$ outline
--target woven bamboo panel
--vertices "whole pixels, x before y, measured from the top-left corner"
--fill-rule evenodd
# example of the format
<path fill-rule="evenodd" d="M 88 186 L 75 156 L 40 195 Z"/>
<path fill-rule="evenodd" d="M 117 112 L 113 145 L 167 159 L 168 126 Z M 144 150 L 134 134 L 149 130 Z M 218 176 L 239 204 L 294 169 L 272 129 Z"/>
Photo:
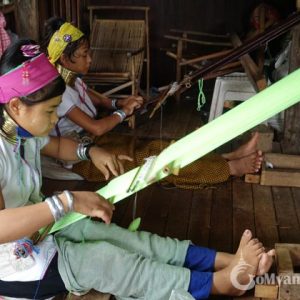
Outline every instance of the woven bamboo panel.
<path fill-rule="evenodd" d="M 95 19 L 93 23 L 93 28 L 91 38 L 92 60 L 92 64 L 89 72 L 105 72 L 120 73 L 131 72 L 132 68 L 132 58 L 135 68 L 135 74 L 139 74 L 143 63 L 144 56 L 143 52 L 131 58 L 127 54 L 127 53 L 139 50 L 145 46 L 145 22 L 142 20 L 107 20 Z"/>

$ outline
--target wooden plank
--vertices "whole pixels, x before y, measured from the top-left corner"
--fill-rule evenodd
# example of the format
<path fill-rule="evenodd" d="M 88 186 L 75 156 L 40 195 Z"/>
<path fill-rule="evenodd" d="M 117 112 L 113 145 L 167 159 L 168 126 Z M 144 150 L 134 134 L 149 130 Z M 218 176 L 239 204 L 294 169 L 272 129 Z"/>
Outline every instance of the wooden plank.
<path fill-rule="evenodd" d="M 154 233 L 158 234 L 165 237 L 165 230 L 169 214 L 169 210 L 172 199 L 169 191 L 163 189 L 157 184 L 155 183 L 151 201 L 146 214 L 143 218 L 142 223 L 142 229 Z"/>
<path fill-rule="evenodd" d="M 240 59 L 241 63 L 247 74 L 249 78 L 249 79 L 256 91 L 260 91 L 266 88 L 267 84 L 266 80 L 264 76 L 260 71 L 258 67 L 249 54 L 246 54 L 240 57 Z M 231 36 L 231 40 L 234 46 L 237 47 L 241 46 L 242 44 L 241 40 L 239 38 L 236 34 L 232 34 Z"/>
<path fill-rule="evenodd" d="M 277 221 L 279 232 L 281 242 L 298 243 L 300 242 L 300 230 L 294 203 L 290 188 L 278 187 L 272 187 L 273 196 L 275 211 L 276 211 Z"/>
<path fill-rule="evenodd" d="M 245 177 L 245 182 L 248 183 L 259 184 L 261 180 L 260 176 L 261 177 L 259 174 L 246 174 Z"/>
<path fill-rule="evenodd" d="M 235 251 L 238 247 L 241 237 L 245 229 L 250 229 L 255 237 L 255 229 L 254 210 L 251 184 L 244 183 L 241 179 L 237 179 L 232 181 L 232 192 L 233 214 L 233 250 Z"/>
<path fill-rule="evenodd" d="M 118 224 L 116 225 L 122 226 L 122 221 L 124 217 L 125 213 L 126 215 L 127 207 L 128 207 L 130 203 L 130 199 L 125 199 L 127 200 L 121 201 L 115 204 L 115 210 L 113 215 L 112 222 Z"/>
<path fill-rule="evenodd" d="M 300 274 L 295 272 L 294 266 L 297 266 L 297 262 L 299 265 L 300 253 L 300 244 L 275 244 L 276 253 L 277 271 L 281 279 L 279 290 L 279 300 L 300 300 L 300 288 L 299 284 L 300 280 Z"/>
<path fill-rule="evenodd" d="M 204 189 L 202 190 L 196 190 L 193 192 L 192 203 L 188 233 L 188 239 L 192 240 L 192 242 L 198 245 L 204 246 L 208 247 L 210 230 L 211 215 L 212 201 L 212 189 Z"/>
<path fill-rule="evenodd" d="M 289 250 L 283 247 L 277 246 L 278 244 L 276 246 L 276 257 L 277 271 L 278 275 L 282 275 L 288 273 L 293 273 L 293 265 Z"/>
<path fill-rule="evenodd" d="M 213 191 L 213 201 L 211 215 L 211 227 L 209 243 L 209 247 L 216 249 L 219 251 L 229 252 L 231 253 L 233 249 L 232 244 L 232 208 L 231 185 L 231 181 L 228 182 L 214 190 Z"/>
<path fill-rule="evenodd" d="M 278 153 L 265 153 L 265 160 L 268 162 L 273 163 L 271 164 L 275 167 L 273 168 L 285 168 L 296 169 L 300 169 L 300 155 L 290 155 Z"/>
<path fill-rule="evenodd" d="M 274 244 L 279 241 L 279 237 L 277 227 L 275 211 L 274 207 L 273 202 L 272 192 L 270 187 L 263 186 L 257 185 L 252 185 L 253 196 L 254 202 L 254 211 L 256 230 L 256 236 L 263 242 L 264 246 L 270 248 L 274 248 Z"/>
<path fill-rule="evenodd" d="M 277 299 L 278 295 L 279 288 L 278 285 L 270 285 L 264 284 L 260 285 L 260 284 L 255 286 L 255 297 L 269 299 Z"/>
<path fill-rule="evenodd" d="M 300 169 L 298 170 L 284 169 L 268 169 L 264 167 L 262 168 L 260 184 L 262 185 L 271 186 L 294 187 L 300 187 Z"/>
<path fill-rule="evenodd" d="M 143 228 L 143 224 L 144 218 L 146 214 L 151 201 L 153 200 L 153 193 L 155 189 L 157 189 L 156 185 L 152 185 L 145 189 L 140 191 L 137 195 L 135 218 L 140 217 L 141 219 L 141 229 Z M 128 227 L 134 217 L 133 215 L 134 211 L 133 211 L 135 195 L 133 195 L 130 197 L 131 198 L 121 202 L 127 202 L 128 204 L 125 210 L 120 223 L 122 227 Z"/>
<path fill-rule="evenodd" d="M 282 300 L 300 300 L 300 297 L 299 284 L 292 284 L 294 285 L 287 284 L 283 284 L 280 286 L 279 293 L 279 299 Z"/>
<path fill-rule="evenodd" d="M 193 190 L 186 190 L 175 188 L 170 190 L 171 194 L 171 201 L 169 215 L 167 222 L 166 227 L 165 235 L 168 236 L 180 239 L 180 240 L 187 239 L 188 233 L 189 221 L 191 212 L 192 202 Z"/>
<path fill-rule="evenodd" d="M 294 267 L 299 267 L 300 265 L 300 244 L 283 243 L 279 243 L 275 245 L 277 250 L 277 248 L 283 248 L 288 250 L 290 254 L 293 264 Z"/>
<path fill-rule="evenodd" d="M 262 168 L 261 177 L 261 185 L 285 186 L 296 186 L 294 187 L 300 186 L 300 156 L 296 155 L 289 155 L 278 153 L 265 153 L 265 163 Z M 270 164 L 275 168 L 266 168 Z"/>

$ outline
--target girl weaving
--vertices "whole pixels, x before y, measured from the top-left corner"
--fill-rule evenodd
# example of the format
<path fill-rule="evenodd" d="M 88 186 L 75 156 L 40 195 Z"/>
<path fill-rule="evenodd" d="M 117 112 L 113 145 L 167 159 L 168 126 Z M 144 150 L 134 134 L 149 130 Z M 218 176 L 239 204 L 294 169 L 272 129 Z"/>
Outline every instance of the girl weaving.
<path fill-rule="evenodd" d="M 182 289 L 189 292 L 195 299 L 205 299 L 211 294 L 223 294 L 238 295 L 244 293 L 230 282 L 230 274 L 242 258 L 246 267 L 239 271 L 237 278 L 240 284 L 247 285 L 250 275 L 262 274 L 270 268 L 272 252 L 265 253 L 263 246 L 247 229 L 241 239 L 239 249 L 235 255 L 223 253 L 193 245 L 188 241 L 164 238 L 145 232 L 131 232 L 110 223 L 114 207 L 103 198 L 92 192 L 73 192 L 65 191 L 42 201 L 41 192 L 40 153 L 67 160 L 85 159 L 89 158 L 108 177 L 111 171 L 115 176 L 122 171 L 122 165 L 116 157 L 95 146 L 88 148 L 71 140 L 46 137 L 57 120 L 56 109 L 60 102 L 60 95 L 64 90 L 64 84 L 57 72 L 43 54 L 39 54 L 37 45 L 22 40 L 7 49 L 0 62 L 0 104 L 0 244 L 0 295 L 10 297 L 37 299 L 44 299 L 66 291 L 81 293 L 92 289 L 113 294 L 119 299 L 136 299 L 159 300 L 169 299 L 172 289 Z M 73 210 L 92 217 L 101 218 L 105 223 L 84 219 L 67 227 L 53 236 L 49 235 L 42 241 L 34 245 L 28 237 L 41 228 L 60 219 Z"/>
<path fill-rule="evenodd" d="M 69 23 L 64 23 L 63 19 L 53 18 L 46 23 L 47 35 L 44 42 L 47 46 L 50 61 L 55 65 L 67 84 L 66 90 L 62 98 L 62 102 L 58 108 L 59 121 L 51 134 L 55 136 L 70 136 L 76 139 L 91 137 L 92 141 L 98 145 L 105 145 L 114 153 L 125 153 L 134 158 L 132 162 L 127 161 L 124 166 L 128 170 L 143 163 L 144 158 L 158 154 L 169 145 L 169 141 L 151 140 L 153 141 L 136 140 L 131 137 L 114 134 L 102 135 L 111 127 L 103 119 L 95 120 L 96 110 L 94 104 L 98 102 L 89 91 L 78 74 L 87 74 L 91 61 L 88 39 L 81 31 Z M 257 172 L 261 166 L 262 156 L 261 152 L 256 150 L 258 135 L 257 133 L 249 142 L 233 152 L 224 155 L 210 154 L 181 170 L 179 176 L 168 176 L 167 181 L 179 187 L 186 188 L 195 188 L 226 181 L 230 175 L 241 176 L 247 173 Z M 72 166 L 72 171 L 91 181 L 99 181 L 104 180 L 103 175 L 89 162 L 80 162 Z M 121 100 L 115 102 L 111 105 L 117 109 L 110 116 L 117 122 L 121 122 L 134 111 L 124 107 Z"/>

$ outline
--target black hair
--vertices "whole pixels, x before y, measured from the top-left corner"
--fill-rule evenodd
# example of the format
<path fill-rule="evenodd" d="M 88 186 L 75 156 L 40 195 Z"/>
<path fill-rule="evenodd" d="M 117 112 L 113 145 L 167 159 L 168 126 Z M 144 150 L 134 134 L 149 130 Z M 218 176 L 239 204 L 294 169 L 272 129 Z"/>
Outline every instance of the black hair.
<path fill-rule="evenodd" d="M 1 58 L 0 63 L 0 75 L 3 75 L 8 72 L 17 67 L 32 57 L 25 57 L 21 49 L 22 45 L 27 45 L 38 44 L 34 41 L 29 39 L 21 39 L 11 44 L 4 52 Z M 25 104 L 29 106 L 45 101 L 63 94 L 65 87 L 65 82 L 59 75 L 57 78 L 42 88 L 35 92 L 27 96 L 19 97 L 21 101 Z M 0 126 L 3 122 L 3 112 L 4 104 L 0 104 Z M 5 89 L 5 85 L 1 88 Z"/>
<path fill-rule="evenodd" d="M 44 31 L 42 43 L 41 43 L 43 51 L 48 55 L 49 55 L 47 49 L 47 48 L 54 33 L 59 30 L 62 25 L 66 22 L 63 18 L 56 17 L 52 17 L 44 22 Z M 75 41 L 71 42 L 68 44 L 63 52 L 69 59 L 70 61 L 74 63 L 75 62 L 71 59 L 74 55 L 76 50 L 80 48 L 83 44 L 89 44 L 88 36 L 84 35 L 82 37 Z"/>

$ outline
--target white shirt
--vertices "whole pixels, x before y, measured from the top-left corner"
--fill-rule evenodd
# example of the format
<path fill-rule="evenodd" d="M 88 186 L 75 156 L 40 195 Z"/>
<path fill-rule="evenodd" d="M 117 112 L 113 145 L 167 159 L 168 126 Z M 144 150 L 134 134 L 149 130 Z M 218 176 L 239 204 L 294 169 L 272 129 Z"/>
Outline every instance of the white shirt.
<path fill-rule="evenodd" d="M 25 159 L 23 159 L 19 156 L 18 152 L 14 152 L 15 145 L 13 145 L 0 136 L 0 184 L 5 204 L 5 208 L 13 208 L 20 207 L 34 203 L 40 202 L 42 199 L 40 192 L 42 181 L 41 172 L 40 151 L 49 141 L 49 137 L 41 138 L 30 138 L 25 141 L 24 147 Z M 0 279 L 4 281 L 32 281 L 41 279 L 53 257 L 56 252 L 56 248 L 52 236 L 48 236 L 42 243 L 38 245 L 40 251 L 39 255 L 33 251 L 33 255 L 26 258 L 17 259 L 13 252 L 15 246 L 14 242 L 4 244 L 0 244 Z"/>
<path fill-rule="evenodd" d="M 82 131 L 83 129 L 68 118 L 67 115 L 74 107 L 77 107 L 91 117 L 95 118 L 97 112 L 95 107 L 87 93 L 87 87 L 85 83 L 78 77 L 75 82 L 75 87 L 66 86 L 66 89 L 62 96 L 62 101 L 57 110 L 57 112 L 59 119 L 55 129 L 53 129 L 50 135 L 57 136 L 64 136 L 68 135 L 74 131 L 78 133 Z"/>

